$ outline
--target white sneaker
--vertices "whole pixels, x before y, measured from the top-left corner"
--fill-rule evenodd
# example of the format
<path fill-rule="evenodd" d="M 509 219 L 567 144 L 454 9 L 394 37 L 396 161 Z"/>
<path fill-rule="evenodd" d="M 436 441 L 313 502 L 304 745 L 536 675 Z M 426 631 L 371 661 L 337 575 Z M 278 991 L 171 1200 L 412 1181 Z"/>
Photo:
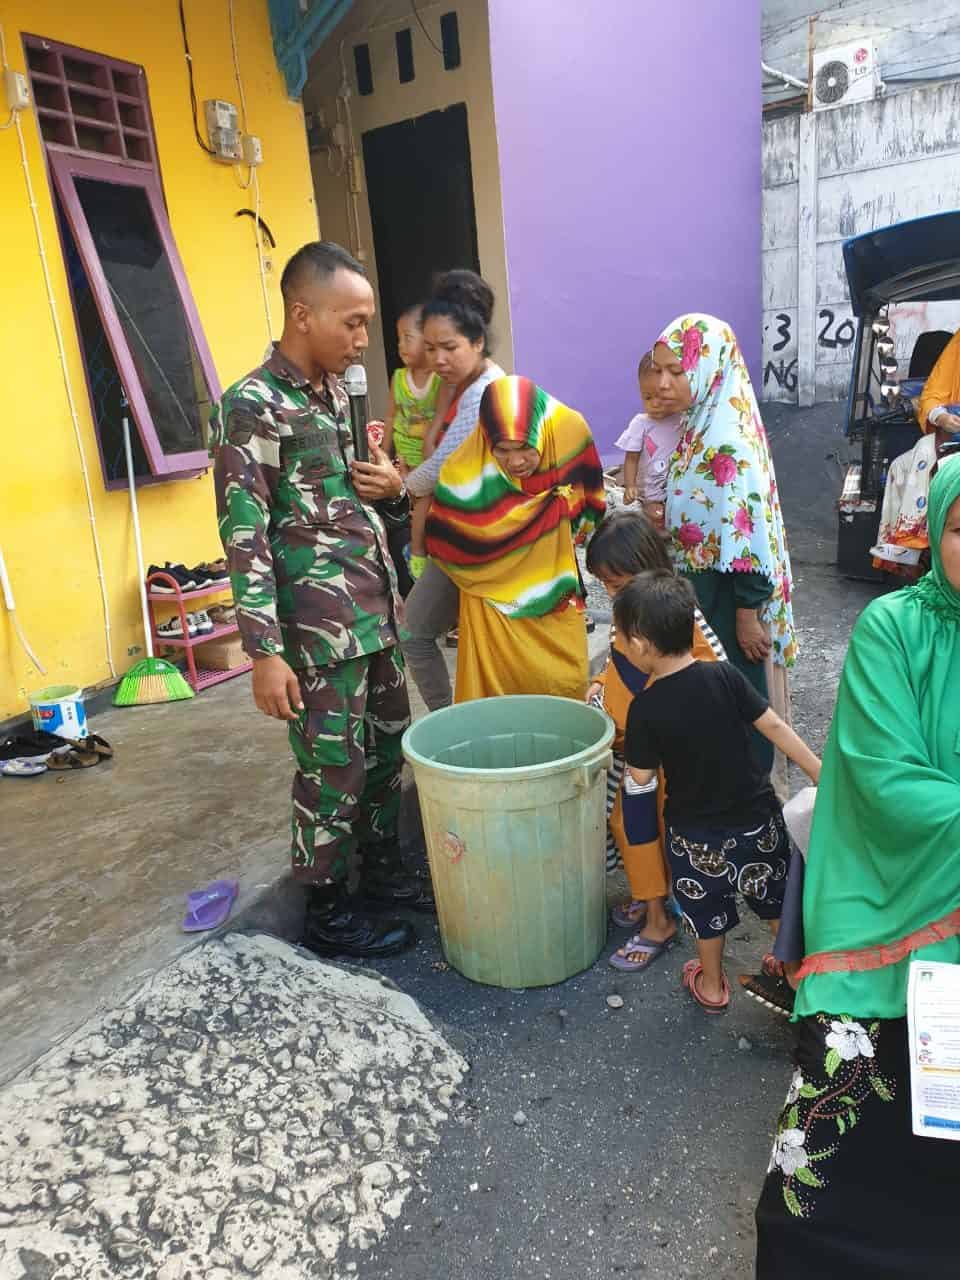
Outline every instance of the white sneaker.
<path fill-rule="evenodd" d="M 215 630 L 215 626 L 207 611 L 198 611 L 188 615 L 188 624 L 192 629 L 190 634 L 200 636 L 212 634 Z"/>
<path fill-rule="evenodd" d="M 158 625 L 156 631 L 158 638 L 183 639 L 183 632 L 179 616 L 175 615 L 165 622 Z M 196 633 L 192 620 L 192 615 L 187 614 L 188 637 L 192 638 Z"/>

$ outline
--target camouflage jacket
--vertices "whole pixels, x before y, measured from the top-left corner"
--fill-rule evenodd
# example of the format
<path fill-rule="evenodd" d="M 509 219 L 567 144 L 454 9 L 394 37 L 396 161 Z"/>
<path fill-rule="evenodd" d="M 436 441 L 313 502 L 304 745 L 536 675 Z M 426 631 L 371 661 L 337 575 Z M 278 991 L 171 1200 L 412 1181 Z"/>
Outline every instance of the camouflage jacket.
<path fill-rule="evenodd" d="M 396 645 L 400 605 L 394 569 L 380 515 L 357 497 L 348 472 L 353 456 L 347 397 L 334 378 L 323 395 L 276 348 L 265 364 L 227 390 L 211 418 L 219 530 L 229 565 L 238 623 L 245 651 L 252 657 L 282 654 L 293 668 L 326 666 Z"/>

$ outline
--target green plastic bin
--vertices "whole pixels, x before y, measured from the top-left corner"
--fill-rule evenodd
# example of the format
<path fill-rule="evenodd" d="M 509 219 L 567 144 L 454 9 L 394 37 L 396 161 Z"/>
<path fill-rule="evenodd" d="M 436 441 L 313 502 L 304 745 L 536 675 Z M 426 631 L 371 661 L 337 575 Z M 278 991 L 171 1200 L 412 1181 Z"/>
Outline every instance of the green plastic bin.
<path fill-rule="evenodd" d="M 593 965 L 606 940 L 605 830 L 606 778 L 615 726 L 603 712 L 573 700 L 544 696 L 510 696 L 473 701 L 434 712 L 410 727 L 402 744 L 417 784 L 445 956 L 456 969 L 474 981 L 507 988 L 542 986 L 560 982 Z"/>

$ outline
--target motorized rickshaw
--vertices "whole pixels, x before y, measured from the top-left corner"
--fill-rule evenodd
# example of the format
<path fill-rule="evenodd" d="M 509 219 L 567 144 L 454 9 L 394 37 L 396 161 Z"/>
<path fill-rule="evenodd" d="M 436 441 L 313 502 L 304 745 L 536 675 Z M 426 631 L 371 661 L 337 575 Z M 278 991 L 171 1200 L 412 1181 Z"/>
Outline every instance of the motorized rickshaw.
<path fill-rule="evenodd" d="M 858 321 L 845 426 L 847 438 L 861 445 L 860 461 L 848 467 L 839 504 L 838 565 L 845 576 L 879 581 L 884 575 L 871 552 L 877 540 L 887 476 L 892 462 L 915 446 L 920 437 L 915 405 L 925 382 L 953 333 L 947 330 L 924 331 L 916 339 L 905 376 L 897 365 L 888 308 L 907 302 L 960 300 L 960 209 L 906 221 L 846 240 L 843 251 L 852 309 Z M 947 451 L 960 447 L 948 444 Z"/>

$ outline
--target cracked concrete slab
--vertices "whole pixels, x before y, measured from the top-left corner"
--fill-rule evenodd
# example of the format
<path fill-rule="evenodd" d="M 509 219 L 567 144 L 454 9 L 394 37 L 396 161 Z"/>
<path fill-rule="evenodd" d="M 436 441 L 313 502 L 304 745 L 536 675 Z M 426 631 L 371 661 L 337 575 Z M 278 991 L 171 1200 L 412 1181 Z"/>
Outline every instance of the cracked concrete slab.
<path fill-rule="evenodd" d="M 155 975 L 130 1001 L 99 1017 L 0 1093 L 0 1280 L 107 1280 L 120 1274 L 138 1280 L 224 1280 L 243 1275 L 269 1280 L 348 1280 L 402 1209 L 449 1116 L 458 1106 L 457 1088 L 468 1067 L 409 998 L 378 976 L 328 965 L 271 936 L 235 933 L 210 941 Z"/>

